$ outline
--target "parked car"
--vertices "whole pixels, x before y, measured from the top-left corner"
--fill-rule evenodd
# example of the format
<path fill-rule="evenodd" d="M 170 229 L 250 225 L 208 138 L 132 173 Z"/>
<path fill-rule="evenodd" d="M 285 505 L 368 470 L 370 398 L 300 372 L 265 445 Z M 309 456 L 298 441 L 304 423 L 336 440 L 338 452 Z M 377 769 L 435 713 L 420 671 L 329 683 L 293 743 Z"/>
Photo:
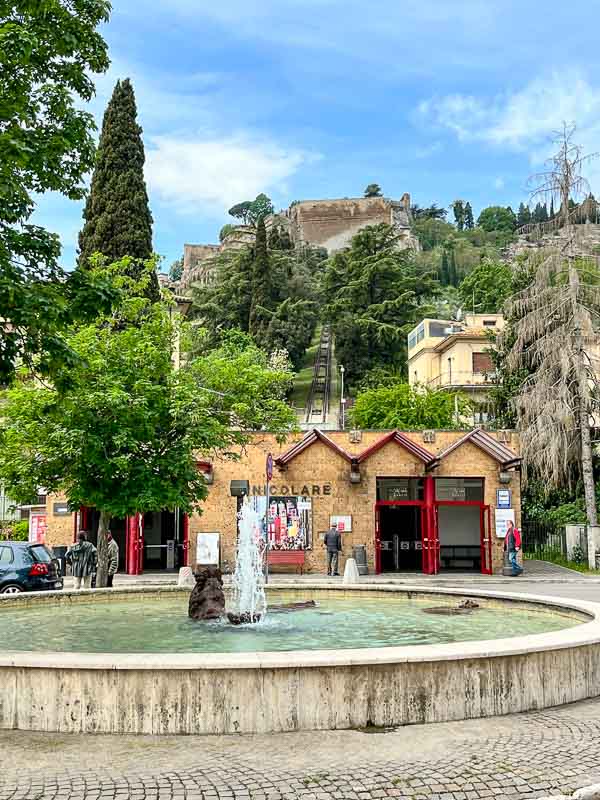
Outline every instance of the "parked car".
<path fill-rule="evenodd" d="M 58 590 L 63 588 L 63 580 L 61 575 L 58 561 L 54 558 L 51 550 L 46 545 L 19 541 L 0 541 L 0 594 L 10 594 L 31 591 Z"/>

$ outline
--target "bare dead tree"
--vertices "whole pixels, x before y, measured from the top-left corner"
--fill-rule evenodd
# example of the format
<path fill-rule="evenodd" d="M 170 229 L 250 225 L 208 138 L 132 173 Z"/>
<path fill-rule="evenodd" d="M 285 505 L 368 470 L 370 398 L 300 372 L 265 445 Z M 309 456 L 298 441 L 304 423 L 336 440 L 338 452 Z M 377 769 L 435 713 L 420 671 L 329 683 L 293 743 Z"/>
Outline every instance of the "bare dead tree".
<path fill-rule="evenodd" d="M 568 228 L 571 232 L 561 246 L 547 246 L 531 255 L 529 267 L 534 277 L 529 286 L 508 300 L 506 312 L 513 321 L 511 335 L 515 336 L 508 353 L 507 364 L 510 369 L 525 369 L 529 374 L 514 401 L 520 433 L 525 470 L 534 470 L 548 488 L 572 483 L 573 479 L 580 476 L 583 483 L 588 524 L 597 525 L 597 514 L 592 457 L 592 429 L 597 408 L 596 371 L 593 355 L 597 350 L 600 315 L 600 272 L 598 258 L 593 254 L 575 254 L 574 233 L 568 223 L 568 201 L 575 191 L 581 191 L 587 184 L 581 173 L 582 166 L 588 159 L 572 140 L 574 128 L 565 126 L 558 140 L 558 152 L 550 159 L 548 171 L 531 178 L 541 181 L 533 196 L 548 192 L 558 192 Z"/>
<path fill-rule="evenodd" d="M 562 130 L 553 132 L 552 141 L 559 148 L 545 163 L 546 169 L 538 173 L 533 174 L 528 180 L 528 185 L 531 189 L 530 202 L 540 198 L 546 203 L 552 202 L 560 204 L 558 216 L 559 224 L 568 225 L 570 221 L 569 200 L 575 201 L 584 199 L 590 192 L 590 184 L 583 175 L 584 164 L 597 157 L 597 153 L 584 155 L 582 147 L 574 142 L 576 130 L 576 125 L 563 122 Z"/>

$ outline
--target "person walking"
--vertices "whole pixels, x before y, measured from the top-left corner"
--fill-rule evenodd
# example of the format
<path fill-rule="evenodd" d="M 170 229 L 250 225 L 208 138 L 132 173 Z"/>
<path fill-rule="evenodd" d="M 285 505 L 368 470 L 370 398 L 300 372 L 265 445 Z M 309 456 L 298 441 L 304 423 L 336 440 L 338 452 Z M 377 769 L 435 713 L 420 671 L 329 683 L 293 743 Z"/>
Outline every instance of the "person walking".
<path fill-rule="evenodd" d="M 119 554 L 119 548 L 110 531 L 107 531 L 108 551 L 108 563 L 107 588 L 112 588 L 114 576 L 118 572 Z"/>
<path fill-rule="evenodd" d="M 66 557 L 66 562 L 72 565 L 72 571 L 75 581 L 75 590 L 83 589 L 91 589 L 92 577 L 96 570 L 97 560 L 97 551 L 95 546 L 88 540 L 86 531 L 80 531 L 78 535 L 78 542 L 67 550 Z"/>
<path fill-rule="evenodd" d="M 342 549 L 341 540 L 341 536 L 337 529 L 337 523 L 332 523 L 330 528 L 325 535 L 324 540 L 324 546 L 327 550 L 328 568 L 327 575 L 339 576 L 338 567 L 338 563 L 339 553 Z"/>
<path fill-rule="evenodd" d="M 513 521 L 509 519 L 508 523 L 504 546 L 504 549 L 508 554 L 509 561 L 512 569 L 512 576 L 517 577 L 523 573 L 523 569 L 518 562 L 518 554 L 521 544 L 520 533 L 515 529 Z"/>

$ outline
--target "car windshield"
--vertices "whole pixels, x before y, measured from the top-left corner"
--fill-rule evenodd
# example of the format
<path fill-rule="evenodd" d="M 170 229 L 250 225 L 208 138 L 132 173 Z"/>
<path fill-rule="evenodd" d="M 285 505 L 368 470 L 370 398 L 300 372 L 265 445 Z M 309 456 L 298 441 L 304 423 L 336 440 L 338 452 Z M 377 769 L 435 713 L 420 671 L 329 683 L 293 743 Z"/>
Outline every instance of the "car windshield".
<path fill-rule="evenodd" d="M 46 546 L 42 544 L 37 544 L 39 545 L 34 545 L 29 548 L 34 560 L 38 562 L 50 563 L 52 561 L 52 557 L 50 552 Z"/>

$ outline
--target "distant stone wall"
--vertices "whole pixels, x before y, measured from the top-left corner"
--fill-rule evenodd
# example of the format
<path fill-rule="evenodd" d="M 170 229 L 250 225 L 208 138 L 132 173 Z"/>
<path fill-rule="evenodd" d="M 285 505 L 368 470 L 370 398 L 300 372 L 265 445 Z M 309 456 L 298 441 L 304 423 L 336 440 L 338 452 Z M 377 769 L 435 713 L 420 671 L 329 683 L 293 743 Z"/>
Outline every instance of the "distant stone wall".
<path fill-rule="evenodd" d="M 409 213 L 410 203 L 410 196 L 405 194 L 400 202 L 394 202 L 382 197 L 327 200 L 303 201 L 291 206 L 286 215 L 289 220 L 292 239 L 296 244 L 303 243 L 325 248 L 330 253 L 341 250 L 349 246 L 353 237 L 363 228 L 371 225 L 384 224 L 395 225 L 407 248 L 415 245 L 415 241 L 411 234 Z"/>

